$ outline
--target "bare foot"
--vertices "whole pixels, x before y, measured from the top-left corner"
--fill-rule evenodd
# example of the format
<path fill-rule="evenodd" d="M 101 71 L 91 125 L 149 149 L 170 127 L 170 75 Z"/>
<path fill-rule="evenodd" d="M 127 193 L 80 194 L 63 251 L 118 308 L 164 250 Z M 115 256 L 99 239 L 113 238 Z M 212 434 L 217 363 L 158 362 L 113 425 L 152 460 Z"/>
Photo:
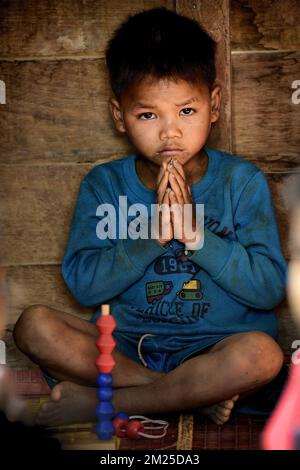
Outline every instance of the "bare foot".
<path fill-rule="evenodd" d="M 235 400 L 236 402 L 239 396 L 237 395 L 233 397 L 232 398 L 232 399 L 225 400 L 216 404 L 209 406 L 201 408 L 200 413 L 206 416 L 209 416 L 216 424 L 221 425 L 228 421 L 230 417 L 231 412 L 234 406 Z"/>
<path fill-rule="evenodd" d="M 96 408 L 98 401 L 95 388 L 80 385 L 69 382 L 61 382 L 52 389 L 50 400 L 46 403 L 42 405 L 36 416 L 36 424 L 46 426 L 65 425 L 70 424 L 96 421 Z"/>

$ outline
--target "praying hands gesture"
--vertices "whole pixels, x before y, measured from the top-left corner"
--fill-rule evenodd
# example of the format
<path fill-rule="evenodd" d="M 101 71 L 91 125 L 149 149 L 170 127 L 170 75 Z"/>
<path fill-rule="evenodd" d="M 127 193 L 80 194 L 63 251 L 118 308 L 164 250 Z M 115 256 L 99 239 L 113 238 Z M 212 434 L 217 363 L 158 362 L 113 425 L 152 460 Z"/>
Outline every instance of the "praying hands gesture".
<path fill-rule="evenodd" d="M 172 159 L 168 162 L 163 162 L 157 178 L 157 202 L 161 207 L 161 212 L 159 220 L 159 242 L 164 245 L 175 237 L 180 242 L 184 244 L 190 249 L 195 249 L 202 238 L 202 233 L 196 222 L 196 214 L 195 207 L 191 195 L 191 188 L 187 183 L 183 167 L 176 159 Z M 190 211 L 184 210 L 185 206 L 190 204 Z M 192 230 L 197 233 L 191 233 Z"/>

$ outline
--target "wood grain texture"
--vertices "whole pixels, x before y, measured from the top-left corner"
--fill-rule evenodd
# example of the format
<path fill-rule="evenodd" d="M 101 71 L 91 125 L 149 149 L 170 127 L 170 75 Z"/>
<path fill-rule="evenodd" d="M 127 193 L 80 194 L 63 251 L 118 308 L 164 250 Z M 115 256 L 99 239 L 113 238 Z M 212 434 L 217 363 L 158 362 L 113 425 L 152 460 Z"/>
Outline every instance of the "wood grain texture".
<path fill-rule="evenodd" d="M 233 126 L 233 152 L 256 162 L 266 161 L 269 172 L 276 168 L 299 168 L 300 162 L 300 134 L 299 130 L 300 116 L 300 106 L 292 103 L 292 84 L 295 79 L 300 76 L 300 52 L 290 52 L 292 53 L 260 54 L 250 54 L 234 55 L 232 60 L 233 68 L 233 114 L 232 118 Z"/>
<path fill-rule="evenodd" d="M 248 50 L 287 50 L 300 49 L 300 23 L 299 18 L 300 4 L 300 0 L 231 0 L 230 5 L 231 41 L 231 46 L 233 51 Z"/>
<path fill-rule="evenodd" d="M 91 0 L 61 0 L 57 1 L 45 0 L 5 0 L 0 2 L 0 32 L 1 36 L 0 51 L 0 58 L 17 58 L 32 57 L 30 58 L 92 56 L 103 57 L 107 41 L 115 29 L 129 14 L 133 14 L 140 10 L 161 6 L 173 9 L 173 0 L 103 0 L 99 1 Z"/>
<path fill-rule="evenodd" d="M 7 278 L 8 282 L 9 302 L 9 323 L 14 323 L 25 309 L 32 305 L 40 304 L 84 318 L 88 320 L 95 309 L 91 309 L 84 307 L 77 302 L 65 283 L 61 274 L 61 266 L 35 266 L 18 266 L 9 268 Z"/>
<path fill-rule="evenodd" d="M 109 89 L 105 65 L 103 60 L 65 60 L 67 61 L 21 62 L 0 62 L 0 76 L 5 80 L 7 91 L 7 104 L 0 106 L 0 163 L 21 163 L 64 161 L 81 162 L 101 159 L 108 152 L 118 151 L 122 153 L 130 151 L 131 147 L 123 136 L 115 131 L 109 111 L 108 105 Z"/>
<path fill-rule="evenodd" d="M 58 264 L 61 260 L 66 243 L 71 218 L 81 180 L 92 166 L 88 165 L 56 165 L 34 166 L 9 165 L 2 166 L 0 176 L 1 180 L 0 187 L 1 223 L 0 242 L 3 265 L 30 264 Z"/>
<path fill-rule="evenodd" d="M 216 64 L 218 82 L 222 85 L 222 98 L 221 115 L 219 121 L 213 125 L 212 131 L 207 145 L 214 146 L 222 150 L 231 151 L 232 146 L 231 135 L 231 66 L 230 43 L 229 6 L 229 0 L 217 0 L 213 1 L 207 0 L 196 1 L 190 0 L 176 0 L 176 11 L 197 21 L 204 27 L 217 43 Z"/>

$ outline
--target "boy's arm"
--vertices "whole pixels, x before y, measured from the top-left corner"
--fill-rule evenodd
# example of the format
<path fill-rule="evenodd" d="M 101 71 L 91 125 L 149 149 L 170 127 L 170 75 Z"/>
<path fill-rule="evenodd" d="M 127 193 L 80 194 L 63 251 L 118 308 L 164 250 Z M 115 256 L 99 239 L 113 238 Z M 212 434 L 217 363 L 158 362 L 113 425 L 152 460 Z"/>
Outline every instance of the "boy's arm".
<path fill-rule="evenodd" d="M 148 265 L 156 258 L 167 250 L 155 240 L 149 239 L 141 239 L 133 240 L 129 238 L 123 240 L 101 239 L 97 237 L 96 228 L 100 219 L 96 215 L 97 208 L 102 202 L 94 189 L 85 179 L 81 184 L 76 206 L 73 215 L 67 248 L 62 264 L 62 273 L 64 280 L 79 303 L 88 307 L 94 307 L 115 297 L 121 293 L 136 281 L 141 278 Z"/>
<path fill-rule="evenodd" d="M 236 229 L 237 242 L 222 238 L 205 228 L 204 234 L 204 244 L 202 249 L 194 251 L 190 258 L 210 274 L 213 280 L 239 302 L 254 308 L 268 310 L 273 308 L 282 300 L 285 290 L 286 263 L 281 251 L 275 215 L 270 192 L 267 182 L 262 172 L 258 171 L 248 182 L 240 197 L 234 217 L 234 222 Z"/>

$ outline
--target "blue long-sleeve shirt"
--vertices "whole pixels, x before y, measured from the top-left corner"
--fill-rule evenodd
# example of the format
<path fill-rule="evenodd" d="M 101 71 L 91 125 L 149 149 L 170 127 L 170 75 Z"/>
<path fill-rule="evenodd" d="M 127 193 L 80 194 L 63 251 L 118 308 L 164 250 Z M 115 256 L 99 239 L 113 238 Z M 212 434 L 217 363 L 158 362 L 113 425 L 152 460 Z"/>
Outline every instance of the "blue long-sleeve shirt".
<path fill-rule="evenodd" d="M 89 307 L 99 307 L 96 317 L 100 312 L 100 304 L 109 303 L 117 323 L 117 332 L 139 336 L 147 333 L 185 338 L 192 342 L 205 337 L 210 344 L 213 338 L 251 330 L 259 330 L 277 336 L 277 323 L 273 308 L 282 300 L 285 290 L 286 263 L 282 254 L 270 191 L 264 175 L 254 164 L 232 155 L 205 147 L 208 158 L 208 168 L 202 179 L 192 186 L 192 198 L 195 203 L 204 204 L 205 234 L 203 249 L 185 254 L 184 245 L 176 240 L 163 247 L 155 239 L 100 239 L 97 235 L 97 226 L 102 217 L 97 214 L 97 208 L 104 203 L 112 204 L 117 210 L 120 196 L 127 196 L 128 206 L 135 203 L 142 203 L 150 210 L 151 204 L 155 204 L 156 192 L 144 186 L 137 174 L 135 166 L 136 154 L 100 165 L 92 169 L 82 181 L 72 221 L 67 248 L 62 265 L 62 273 L 65 281 L 78 302 Z"/>

